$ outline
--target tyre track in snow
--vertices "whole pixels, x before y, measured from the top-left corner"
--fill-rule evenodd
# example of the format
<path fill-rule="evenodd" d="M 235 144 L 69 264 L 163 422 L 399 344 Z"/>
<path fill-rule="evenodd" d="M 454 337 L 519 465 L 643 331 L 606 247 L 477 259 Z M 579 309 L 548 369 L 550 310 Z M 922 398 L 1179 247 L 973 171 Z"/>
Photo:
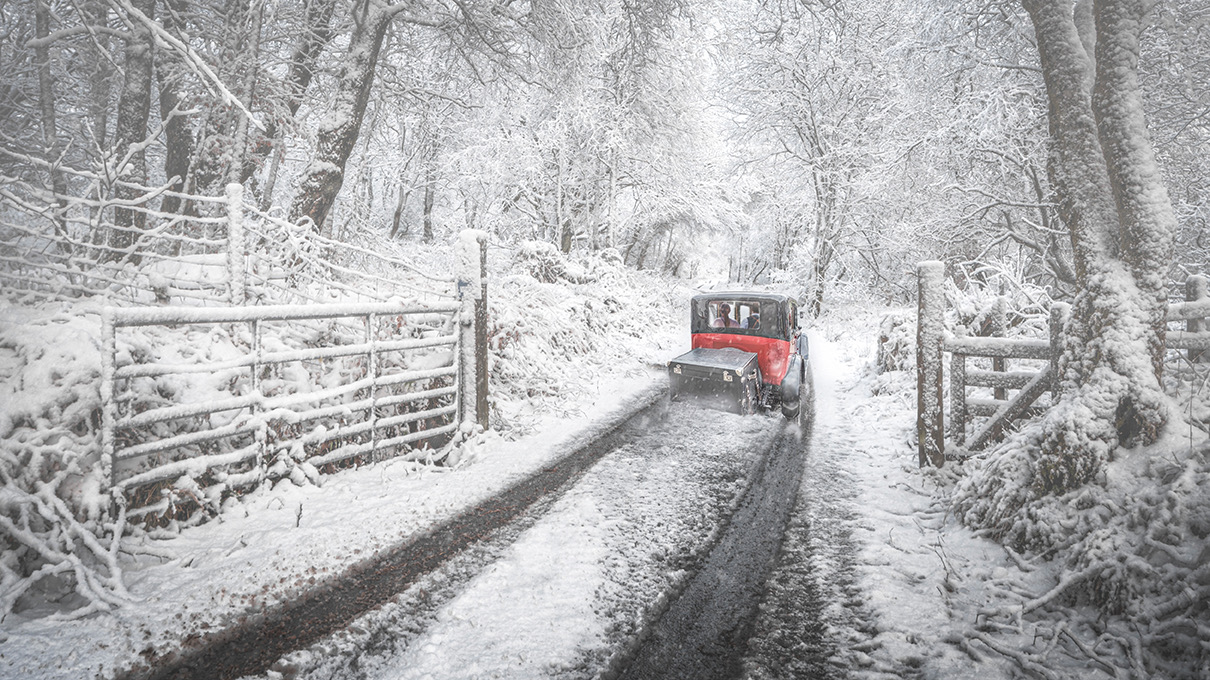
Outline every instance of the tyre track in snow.
<path fill-rule="evenodd" d="M 720 680 L 739 676 L 742 666 L 742 655 L 753 628 L 759 602 L 779 549 L 799 488 L 806 451 L 810 447 L 814 409 L 813 398 L 805 404 L 804 423 L 783 427 L 772 448 L 762 459 L 739 506 L 699 570 L 648 631 L 643 634 L 636 649 L 615 659 L 612 670 L 604 677 L 626 680 L 681 679 L 688 680 Z"/>
<path fill-rule="evenodd" d="M 581 475 L 653 419 L 658 419 L 667 404 L 661 399 L 642 408 L 595 439 L 493 497 L 392 550 L 355 565 L 339 577 L 305 593 L 285 606 L 247 616 L 238 626 L 210 634 L 194 643 L 193 649 L 168 654 L 118 675 L 118 680 L 152 680 L 231 679 L 264 674 L 284 655 L 310 646 L 351 625 L 356 619 L 388 602 L 411 585 L 460 554 L 497 536 L 505 528 L 538 512 L 576 483 Z"/>
<path fill-rule="evenodd" d="M 828 342 L 812 342 L 821 371 L 816 378 L 816 422 L 798 495 L 778 560 L 769 579 L 753 634 L 747 644 L 742 675 L 749 680 L 833 679 L 851 676 L 860 666 L 873 636 L 872 619 L 857 572 L 858 546 L 854 534 L 859 514 L 853 506 L 859 493 L 858 483 L 848 469 L 857 440 L 852 431 L 858 428 L 847 391 L 853 387 L 837 373 L 838 362 Z"/>
<path fill-rule="evenodd" d="M 541 677 L 589 680 L 608 674 L 616 657 L 623 656 L 705 560 L 749 490 L 756 472 L 785 422 L 778 416 L 746 417 L 676 404 L 642 430 L 632 432 L 622 444 L 590 469 L 542 517 L 501 550 L 433 614 L 392 627 L 392 648 L 376 658 L 362 657 L 356 668 L 321 650 L 330 660 L 299 677 L 348 680 L 419 678 L 449 679 L 479 677 L 525 680 Z"/>

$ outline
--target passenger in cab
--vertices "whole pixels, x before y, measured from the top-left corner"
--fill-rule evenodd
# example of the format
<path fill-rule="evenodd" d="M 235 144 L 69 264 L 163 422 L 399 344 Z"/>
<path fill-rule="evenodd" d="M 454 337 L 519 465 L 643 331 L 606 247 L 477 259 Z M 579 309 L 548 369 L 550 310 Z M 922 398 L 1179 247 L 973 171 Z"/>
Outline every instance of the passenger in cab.
<path fill-rule="evenodd" d="M 741 325 L 730 317 L 731 309 L 729 303 L 722 303 L 718 305 L 719 315 L 717 319 L 713 322 L 712 326 L 720 328 L 724 327 L 733 328 Z"/>

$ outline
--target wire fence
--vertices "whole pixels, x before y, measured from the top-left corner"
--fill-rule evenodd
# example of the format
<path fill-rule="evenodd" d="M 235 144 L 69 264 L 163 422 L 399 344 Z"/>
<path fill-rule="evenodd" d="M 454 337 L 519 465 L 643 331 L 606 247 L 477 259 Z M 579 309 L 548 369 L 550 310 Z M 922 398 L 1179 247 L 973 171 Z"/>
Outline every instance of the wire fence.
<path fill-rule="evenodd" d="M 336 241 L 316 233 L 309 225 L 296 225 L 244 201 L 242 185 L 229 184 L 223 196 L 201 196 L 170 191 L 169 186 L 147 187 L 108 177 L 107 173 L 54 168 L 74 190 L 68 194 L 49 191 L 41 183 L 0 173 L 0 289 L 12 298 L 64 299 L 100 296 L 112 303 L 143 305 L 224 305 L 385 301 L 397 297 L 433 303 L 457 298 L 455 277 L 418 270 L 386 242 L 361 245 Z M 38 161 L 0 150 L 0 155 L 31 163 Z"/>

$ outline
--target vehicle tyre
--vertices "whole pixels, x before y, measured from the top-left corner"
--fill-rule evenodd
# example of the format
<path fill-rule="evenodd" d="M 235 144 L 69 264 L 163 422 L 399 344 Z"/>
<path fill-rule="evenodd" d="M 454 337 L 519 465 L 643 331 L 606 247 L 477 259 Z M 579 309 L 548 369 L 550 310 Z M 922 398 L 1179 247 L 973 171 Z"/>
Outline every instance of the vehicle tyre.
<path fill-rule="evenodd" d="M 801 407 L 802 403 L 801 399 L 802 395 L 802 390 L 800 386 L 799 395 L 800 393 L 800 398 L 798 402 L 792 406 L 782 401 L 781 407 L 782 415 L 788 420 L 792 420 L 798 417 L 801 411 Z"/>
<path fill-rule="evenodd" d="M 804 385 L 804 381 L 805 362 L 801 362 L 799 366 L 804 366 L 804 368 L 800 368 L 798 398 L 796 402 L 788 403 L 782 400 L 781 405 L 782 415 L 788 420 L 793 420 L 798 418 L 803 408 Z"/>
<path fill-rule="evenodd" d="M 799 412 L 798 416 L 800 425 L 805 427 L 814 415 L 814 395 L 813 377 L 809 362 L 804 362 L 804 375 L 800 389 Z"/>

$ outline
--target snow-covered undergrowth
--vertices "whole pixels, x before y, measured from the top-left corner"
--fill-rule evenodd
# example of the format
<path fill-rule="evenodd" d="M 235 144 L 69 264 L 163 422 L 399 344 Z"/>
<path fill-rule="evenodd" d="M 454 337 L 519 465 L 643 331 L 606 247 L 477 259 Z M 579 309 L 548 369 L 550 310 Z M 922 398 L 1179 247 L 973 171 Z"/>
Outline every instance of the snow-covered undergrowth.
<path fill-rule="evenodd" d="M 1210 500 L 1210 446 L 1177 435 L 1136 450 L 1119 449 L 1094 481 L 1060 496 L 1038 493 L 1036 482 L 1036 423 L 988 453 L 967 462 L 968 473 L 955 490 L 954 508 L 964 522 L 987 533 L 1022 555 L 1022 568 L 1029 570 L 1045 562 L 1058 570 L 1058 580 L 1047 593 L 1013 593 L 1020 602 L 987 610 L 989 623 L 1008 626 L 1019 625 L 1022 619 L 1059 625 L 1084 607 L 1094 607 L 1098 620 L 1062 636 L 1092 660 L 1149 676 L 1199 678 L 1210 668 Z"/>
<path fill-rule="evenodd" d="M 32 587 L 39 586 L 41 599 L 57 601 L 77 592 L 84 600 L 71 603 L 78 615 L 109 608 L 126 601 L 114 536 L 124 529 L 108 512 L 108 498 L 101 490 L 103 483 L 99 472 L 100 354 L 98 309 L 93 305 L 66 306 L 55 303 L 36 310 L 0 303 L 0 448 L 0 533 L 4 541 L 0 559 L 0 616 L 7 614 Z"/>
<path fill-rule="evenodd" d="M 1174 413 L 1184 413 L 1187 420 L 1172 425 L 1166 437 L 1150 447 L 1119 448 L 1095 480 L 1061 496 L 1045 493 L 1038 479 L 1039 421 L 1029 422 L 1001 443 L 932 476 L 943 485 L 937 497 L 967 528 L 1003 544 L 1012 562 L 981 587 L 986 601 L 976 612 L 980 649 L 991 649 L 1026 672 L 1041 677 L 1067 677 L 1067 667 L 1085 667 L 1110 676 L 1186 678 L 1205 677 L 1210 669 L 1210 448 L 1203 428 L 1210 400 L 1204 389 L 1207 367 L 1193 364 L 1171 351 L 1165 378 Z M 875 394 L 914 393 L 915 372 L 893 371 L 877 375 L 871 388 Z M 981 305 L 958 302 L 946 319 L 948 328 L 971 327 Z M 1020 328 L 1009 333 L 1045 338 L 1044 315 L 1037 312 L 1018 315 Z M 904 325 L 886 325 L 899 355 L 906 351 Z M 1024 634 L 1037 637 L 1038 644 L 1021 645 Z"/>
<path fill-rule="evenodd" d="M 108 485 L 101 467 L 100 432 L 101 302 L 93 300 L 22 305 L 0 300 L 0 485 L 0 619 L 13 611 L 75 617 L 126 602 L 122 565 L 140 554 L 160 551 L 146 531 L 112 515 Z M 624 268 L 613 253 L 572 260 L 540 244 L 526 244 L 518 251 L 491 249 L 489 260 L 490 368 L 492 428 L 507 438 L 526 432 L 545 418 L 567 417 L 594 390 L 610 389 L 612 379 L 630 376 L 667 356 L 683 334 L 686 291 L 670 291 L 667 283 Z M 217 326 L 207 332 L 161 327 L 128 333 L 118 350 L 170 360 L 203 354 L 213 359 L 244 353 L 248 339 Z M 153 508 L 174 527 L 178 518 L 192 524 L 239 505 L 237 490 L 203 473 L 189 472 L 163 490 Z M 192 380 L 177 384 L 145 383 L 140 399 L 158 404 L 176 399 L 202 401 L 239 386 Z M 285 394 L 318 390 L 336 377 L 333 370 L 282 370 L 268 376 L 261 388 Z M 321 481 L 305 460 L 269 460 L 260 485 L 308 485 Z M 359 340 L 335 325 L 309 339 L 270 332 L 261 340 L 265 347 L 296 347 L 301 342 L 349 343 Z M 420 464 L 440 466 L 463 463 L 462 450 L 455 448 L 421 457 Z M 449 248 L 420 247 L 415 250 L 437 270 L 449 266 Z M 173 500 L 187 497 L 195 500 L 183 517 Z M 175 429 L 207 427 L 207 422 L 185 422 Z M 324 294 L 339 303 L 340 293 Z"/>
<path fill-rule="evenodd" d="M 1064 497 L 1040 496 L 1030 486 L 1031 454 L 1021 433 L 998 450 L 939 469 L 917 468 L 914 423 L 916 380 L 915 370 L 877 371 L 879 353 L 852 341 L 862 328 L 872 336 L 885 312 L 856 310 L 824 319 L 817 330 L 845 351 L 835 358 L 856 367 L 818 407 L 813 455 L 830 456 L 813 464 L 833 464 L 844 455 L 863 461 L 846 469 L 857 479 L 859 504 L 853 527 L 860 546 L 861 592 L 845 605 L 849 617 L 866 609 L 873 614 L 868 623 L 841 615 L 823 621 L 839 644 L 829 662 L 851 677 L 1122 678 L 1201 678 L 1210 676 L 1210 614 L 1207 610 L 1210 556 L 1207 539 L 1210 493 L 1205 439 L 1194 426 L 1146 449 L 1120 450 L 1098 480 Z M 785 550 L 801 552 L 810 569 L 787 562 L 782 579 L 800 569 L 812 583 L 815 562 L 834 565 L 809 532 L 798 549 L 792 528 Z M 893 323 L 889 338 L 903 355 L 914 355 L 914 334 Z M 1171 392 L 1196 414 L 1206 407 L 1201 401 L 1190 405 L 1190 376 L 1172 376 L 1183 392 Z M 841 585 L 820 582 L 815 588 L 836 590 L 839 600 L 850 596 Z M 993 487 L 988 469 L 1000 465 Z M 865 424 L 876 413 L 879 426 Z M 770 671 L 768 677 L 794 677 Z"/>

